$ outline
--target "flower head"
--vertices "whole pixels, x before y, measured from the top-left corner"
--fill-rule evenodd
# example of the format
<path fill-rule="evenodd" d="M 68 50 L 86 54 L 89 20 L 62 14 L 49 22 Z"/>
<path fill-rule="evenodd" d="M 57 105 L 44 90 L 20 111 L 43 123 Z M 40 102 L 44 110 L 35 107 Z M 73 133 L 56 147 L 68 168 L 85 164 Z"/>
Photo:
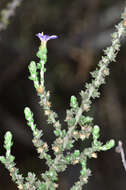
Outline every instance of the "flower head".
<path fill-rule="evenodd" d="M 46 43 L 47 41 L 51 39 L 55 39 L 59 37 L 55 35 L 47 36 L 49 35 L 44 35 L 43 33 L 39 33 L 35 35 L 40 39 L 42 43 Z"/>

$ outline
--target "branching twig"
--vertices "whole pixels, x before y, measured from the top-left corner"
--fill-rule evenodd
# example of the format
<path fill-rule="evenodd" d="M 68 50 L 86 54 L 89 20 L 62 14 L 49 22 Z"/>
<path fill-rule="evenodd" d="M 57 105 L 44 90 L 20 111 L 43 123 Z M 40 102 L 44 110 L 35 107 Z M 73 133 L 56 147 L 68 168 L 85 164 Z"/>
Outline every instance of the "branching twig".
<path fill-rule="evenodd" d="M 23 0 L 14 0 L 10 3 L 8 3 L 6 9 L 2 10 L 0 14 L 1 18 L 0 19 L 0 31 L 5 30 L 3 29 L 7 29 L 6 28 L 9 23 L 10 16 L 11 17 L 15 15 L 15 11 L 18 6 L 20 5 Z"/>

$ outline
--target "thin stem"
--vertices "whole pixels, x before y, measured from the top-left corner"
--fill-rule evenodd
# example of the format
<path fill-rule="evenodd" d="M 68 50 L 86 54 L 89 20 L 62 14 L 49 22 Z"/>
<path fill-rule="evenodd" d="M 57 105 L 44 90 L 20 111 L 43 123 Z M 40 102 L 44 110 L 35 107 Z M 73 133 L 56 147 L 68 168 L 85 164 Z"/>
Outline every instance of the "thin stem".
<path fill-rule="evenodd" d="M 126 172 L 126 160 L 123 147 L 122 145 L 122 141 L 120 141 L 119 140 L 118 145 L 116 148 L 116 152 L 119 153 L 120 153 L 122 162 L 123 164 L 123 166 Z"/>

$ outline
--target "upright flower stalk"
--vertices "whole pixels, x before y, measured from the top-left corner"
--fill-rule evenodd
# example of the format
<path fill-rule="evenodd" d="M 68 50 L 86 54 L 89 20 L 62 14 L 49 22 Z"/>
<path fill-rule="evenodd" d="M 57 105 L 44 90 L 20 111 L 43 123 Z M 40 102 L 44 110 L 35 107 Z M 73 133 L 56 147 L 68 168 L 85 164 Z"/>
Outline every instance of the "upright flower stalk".
<path fill-rule="evenodd" d="M 99 87 L 105 83 L 105 79 L 108 74 L 109 76 L 109 69 L 108 67 L 111 62 L 114 61 L 120 48 L 120 38 L 126 34 L 126 9 L 124 9 L 124 13 L 122 15 L 122 20 L 116 27 L 116 31 L 112 35 L 112 45 L 105 50 L 104 51 L 104 55 L 98 65 L 97 69 L 93 72 L 91 74 L 93 78 L 91 83 L 85 85 L 85 91 L 81 91 L 80 93 L 82 100 L 80 106 L 77 99 L 73 94 L 70 100 L 70 109 L 66 111 L 66 116 L 65 121 L 67 125 L 65 130 L 61 128 L 61 124 L 58 119 L 58 115 L 51 109 L 50 95 L 49 91 L 46 91 L 44 81 L 45 65 L 47 62 L 47 43 L 49 40 L 59 38 L 55 35 L 49 36 L 39 32 L 36 36 L 40 39 L 40 46 L 38 51 L 36 55 L 39 59 L 39 62 L 31 61 L 29 65 L 29 69 L 30 75 L 29 79 L 32 80 L 38 96 L 40 97 L 40 104 L 44 111 L 44 113 L 47 117 L 47 122 L 54 127 L 54 133 L 56 137 L 52 145 L 52 150 L 55 156 L 53 159 L 49 153 L 49 149 L 48 144 L 41 139 L 43 134 L 42 130 L 38 130 L 36 125 L 34 121 L 33 114 L 29 107 L 26 107 L 24 111 L 25 116 L 28 125 L 31 129 L 33 134 L 33 143 L 39 155 L 39 159 L 45 159 L 48 167 L 48 170 L 41 174 L 41 180 L 38 179 L 34 173 L 28 172 L 27 177 L 23 178 L 21 174 L 19 174 L 19 170 L 15 167 L 14 158 L 11 154 L 12 139 L 12 135 L 9 131 L 5 135 L 4 147 L 6 150 L 6 156 L 0 156 L 0 160 L 10 172 L 10 174 L 20 190 L 53 190 L 57 189 L 58 185 L 58 173 L 65 171 L 67 167 L 71 164 L 72 165 L 80 164 L 81 167 L 79 179 L 74 184 L 71 188 L 71 190 L 82 190 L 84 184 L 88 184 L 88 179 L 91 174 L 90 170 L 87 166 L 88 159 L 93 158 L 97 158 L 97 152 L 102 151 L 106 151 L 110 149 L 115 145 L 115 141 L 112 139 L 104 144 L 100 141 L 100 126 L 93 124 L 93 118 L 84 113 L 89 111 L 91 108 L 92 99 L 94 99 L 100 96 Z M 91 136 L 92 140 L 90 146 L 81 151 L 78 149 L 74 149 L 74 142 L 79 139 L 83 141 Z"/>
<path fill-rule="evenodd" d="M 46 70 L 45 68 L 45 64 L 47 61 L 47 43 L 49 40 L 58 38 L 58 36 L 54 35 L 51 36 L 45 35 L 43 33 L 39 33 L 36 35 L 40 40 L 40 46 L 38 51 L 36 55 L 39 59 L 39 62 L 37 64 L 33 61 L 32 60 L 29 66 L 30 75 L 29 79 L 32 80 L 33 80 L 35 89 L 36 89 L 37 93 L 40 98 L 40 105 L 43 107 L 45 115 L 48 116 L 48 123 L 54 124 L 59 127 L 60 127 L 60 124 L 56 124 L 56 120 L 57 114 L 55 112 L 51 111 L 51 104 L 49 100 L 50 96 L 50 92 L 48 91 L 46 91 L 44 83 L 44 74 Z"/>

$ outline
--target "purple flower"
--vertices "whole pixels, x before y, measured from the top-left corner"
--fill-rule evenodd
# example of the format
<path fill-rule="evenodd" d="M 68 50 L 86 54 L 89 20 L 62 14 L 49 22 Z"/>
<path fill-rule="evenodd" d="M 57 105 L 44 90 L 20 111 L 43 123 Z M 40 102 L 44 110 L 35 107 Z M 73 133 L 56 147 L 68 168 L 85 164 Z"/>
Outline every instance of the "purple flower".
<path fill-rule="evenodd" d="M 47 43 L 46 42 L 51 39 L 55 39 L 59 37 L 55 35 L 47 36 L 49 35 L 44 35 L 43 33 L 39 33 L 35 35 L 41 40 L 41 42 Z"/>

